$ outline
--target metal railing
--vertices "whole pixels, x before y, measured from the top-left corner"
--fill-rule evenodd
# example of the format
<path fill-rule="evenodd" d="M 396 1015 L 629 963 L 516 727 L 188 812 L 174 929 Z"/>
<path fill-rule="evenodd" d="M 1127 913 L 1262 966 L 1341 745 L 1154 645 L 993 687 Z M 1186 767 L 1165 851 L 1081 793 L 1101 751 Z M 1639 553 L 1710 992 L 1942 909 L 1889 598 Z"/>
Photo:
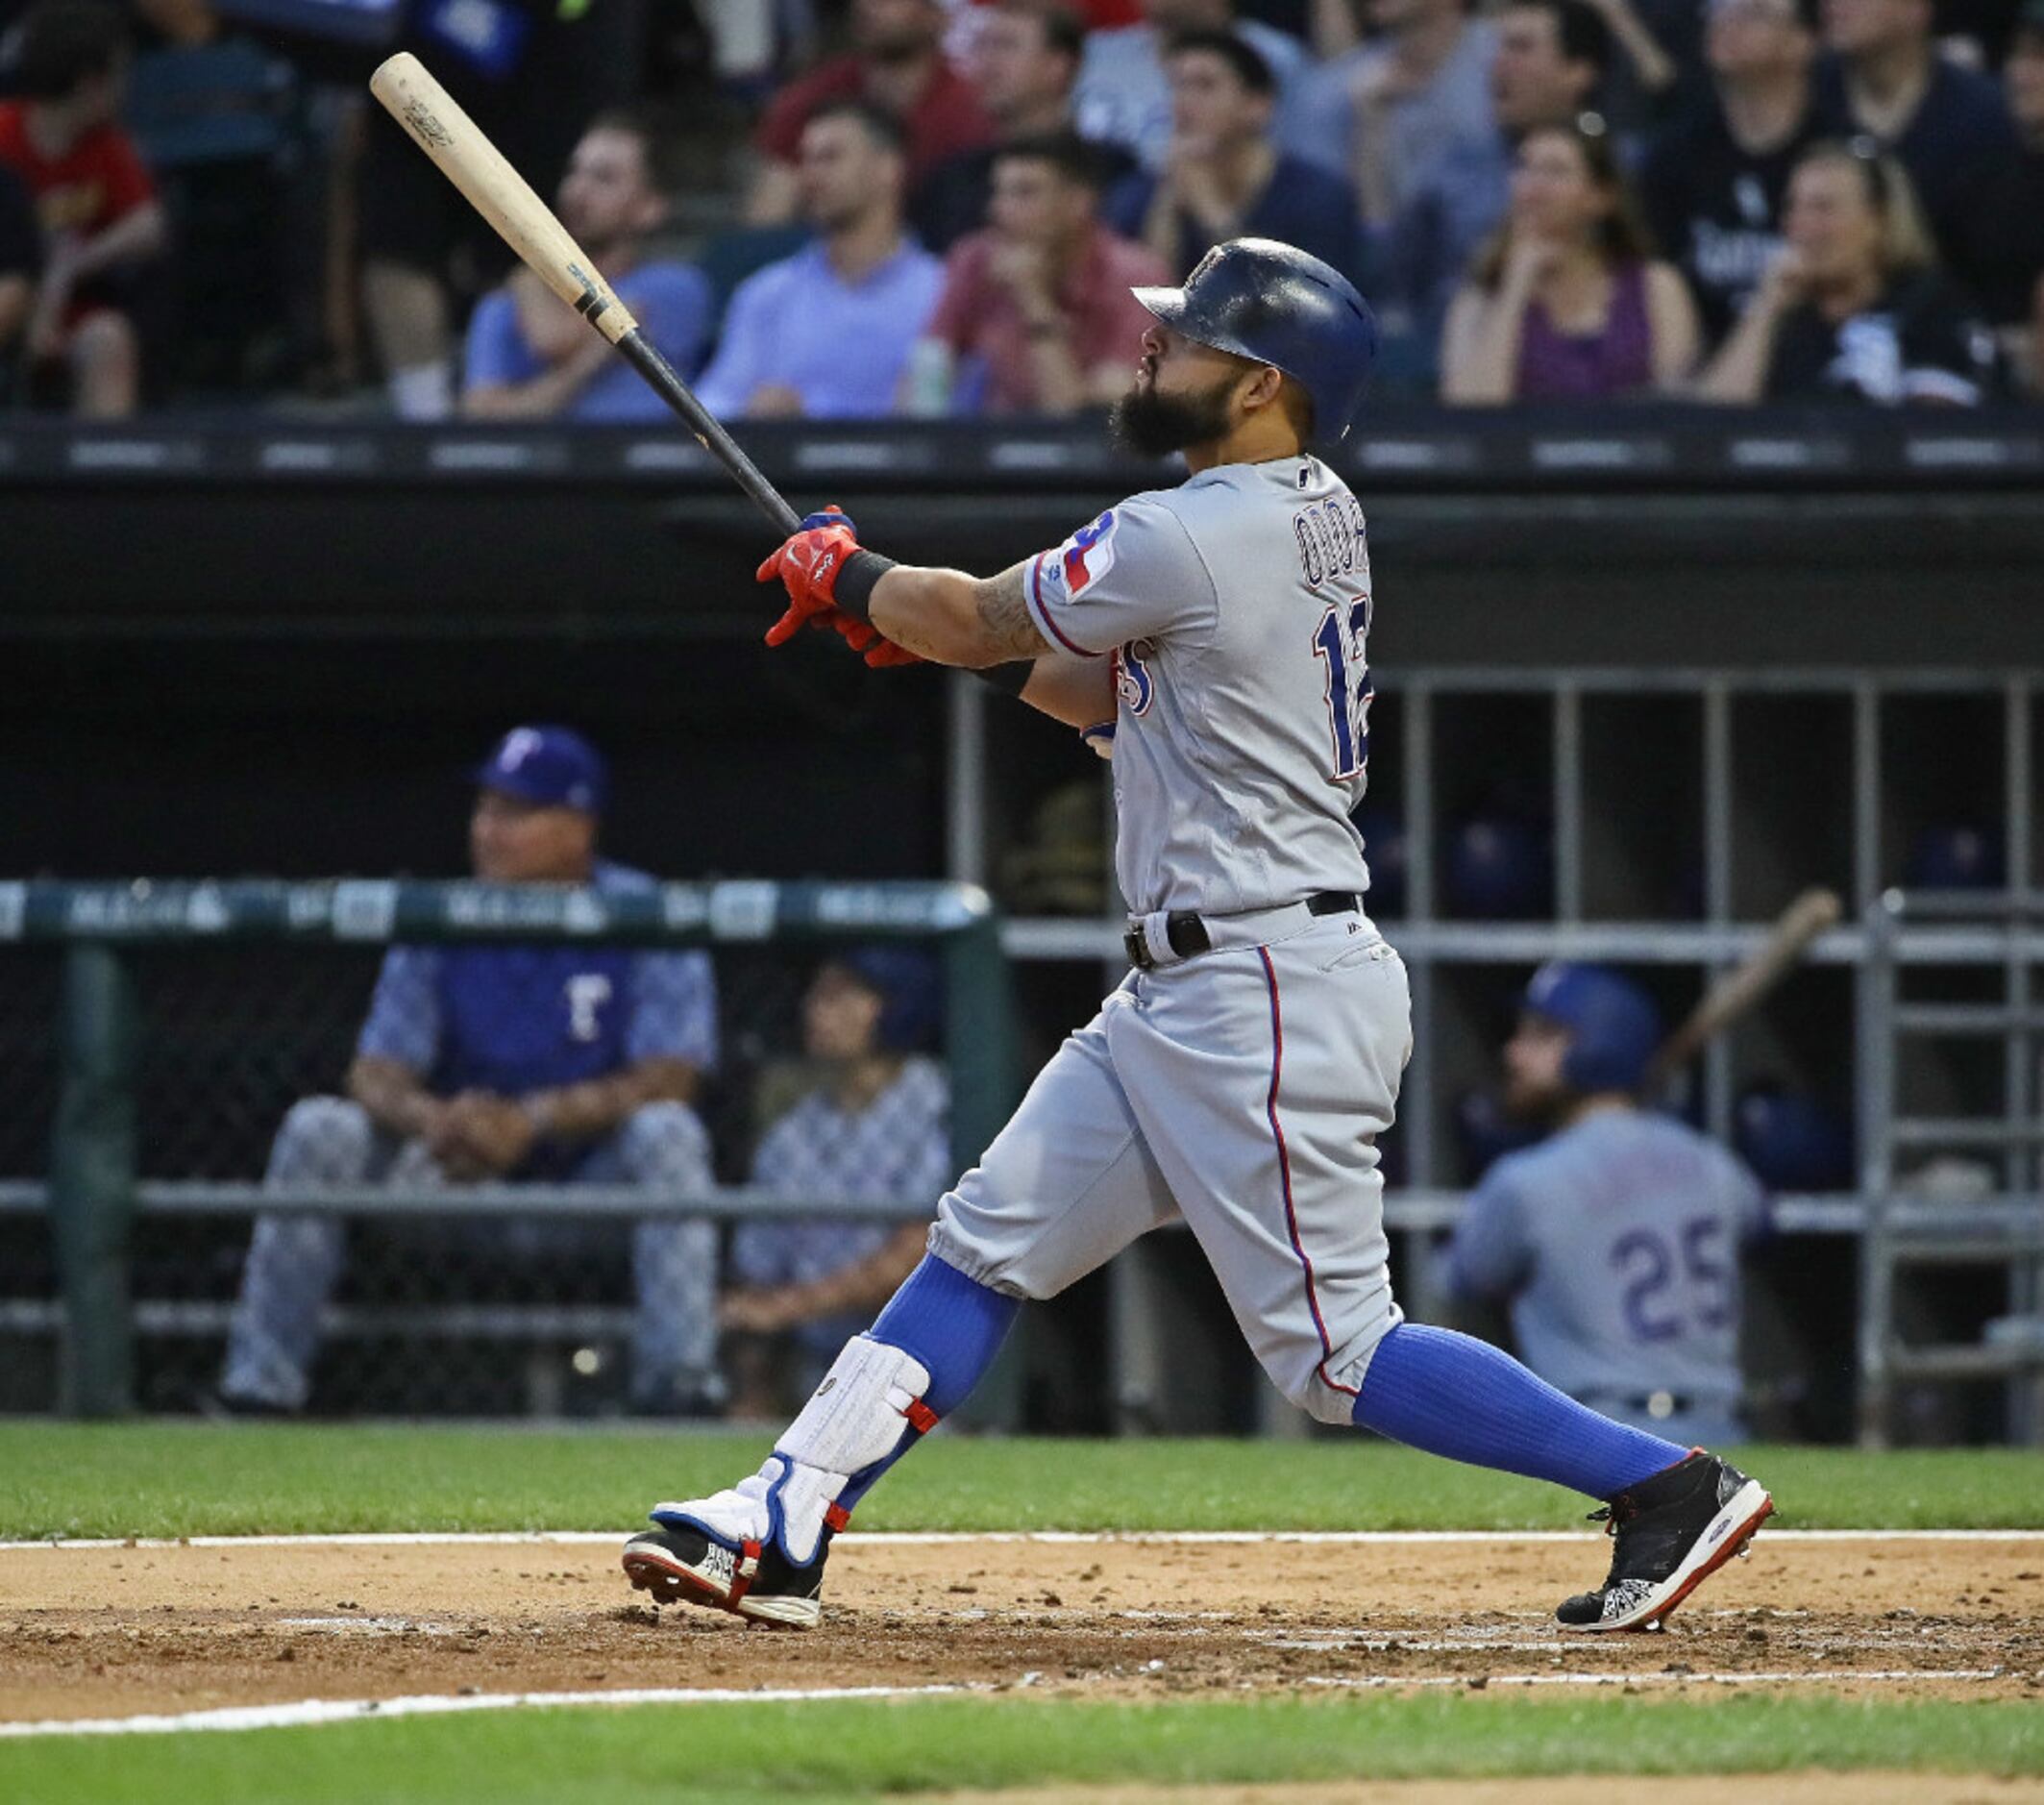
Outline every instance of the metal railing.
<path fill-rule="evenodd" d="M 137 1112 L 138 1057 L 149 1030 L 130 964 L 140 949 L 264 940 L 331 945 L 583 943 L 675 948 L 788 941 L 804 947 L 877 939 L 930 939 L 941 952 L 953 1158 L 960 1167 L 976 1157 L 1016 1101 L 1008 965 L 989 899 L 974 886 L 944 883 L 670 883 L 625 895 L 561 886 L 407 881 L 135 881 L 105 884 L 0 882 L 0 942 L 52 945 L 62 956 L 56 1028 L 57 1088 L 46 1182 L 25 1177 L 0 1185 L 0 1214 L 47 1209 L 59 1287 L 59 1304 L 12 1303 L 0 1328 L 61 1330 L 60 1405 L 80 1417 L 113 1416 L 133 1407 L 136 1329 L 216 1332 L 226 1320 L 222 1304 L 135 1305 L 130 1280 L 131 1235 L 138 1217 L 317 1214 L 370 1218 L 572 1215 L 590 1219 L 817 1217 L 891 1221 L 928 1212 L 930 1198 L 831 1203 L 735 1185 L 686 1199 L 627 1186 L 497 1183 L 421 1193 L 386 1186 L 282 1188 L 238 1180 L 149 1177 Z M 610 1314 L 542 1306 L 515 1318 L 534 1333 L 582 1333 Z M 513 1319 L 493 1305 L 466 1326 L 504 1333 Z M 436 1327 L 462 1326 L 442 1310 Z"/>
<path fill-rule="evenodd" d="M 2044 1011 L 2032 1006 L 2044 955 L 2044 892 L 1990 894 L 1889 891 L 1866 912 L 1867 955 L 1860 978 L 1863 1185 L 1870 1206 L 1860 1247 L 1859 1438 L 1866 1446 L 1885 1446 L 1892 1436 L 1899 1394 L 1905 1386 L 1982 1380 L 2020 1381 L 2044 1370 L 2044 1188 L 2037 1164 L 2044 1142 L 2038 1062 L 2044 1051 Z M 1928 1267 L 2007 1269 L 2008 1311 L 1977 1341 L 1912 1342 L 1905 1338 L 1900 1306 L 1905 1273 Z M 1924 1069 L 1916 1050 L 1956 1041 L 1986 1042 L 2000 1053 L 2003 1069 L 1999 1107 L 1970 1115 L 1912 1111 L 1907 1100 L 1935 1075 Z M 1955 1151 L 1985 1153 L 1999 1169 L 1992 1195 L 1955 1199 L 1935 1195 L 1930 1169 L 1903 1157 Z M 1932 970 L 1967 977 L 2001 993 L 1989 1001 L 1908 1001 L 1904 987 Z M 2008 1429 L 2014 1440 L 2035 1441 L 2044 1423 L 2032 1387 L 2010 1384 Z"/>

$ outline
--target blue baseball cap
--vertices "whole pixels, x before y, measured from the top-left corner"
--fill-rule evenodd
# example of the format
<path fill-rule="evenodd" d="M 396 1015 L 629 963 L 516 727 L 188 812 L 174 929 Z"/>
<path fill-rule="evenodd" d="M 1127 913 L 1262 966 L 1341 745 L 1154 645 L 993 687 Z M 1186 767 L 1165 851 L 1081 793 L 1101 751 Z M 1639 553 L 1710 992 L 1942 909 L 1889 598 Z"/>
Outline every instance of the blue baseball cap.
<path fill-rule="evenodd" d="M 544 806 L 565 806 L 594 815 L 602 814 L 607 800 L 607 771 L 604 759 L 588 741 L 568 728 L 557 726 L 520 726 L 507 732 L 473 775 L 477 785 Z"/>
<path fill-rule="evenodd" d="M 826 962 L 850 973 L 880 998 L 883 1007 L 875 1030 L 880 1046 L 887 1051 L 900 1052 L 920 1051 L 931 1040 L 940 1025 L 943 1002 L 941 967 L 932 955 L 913 946 L 875 943 L 848 948 L 834 953 Z"/>

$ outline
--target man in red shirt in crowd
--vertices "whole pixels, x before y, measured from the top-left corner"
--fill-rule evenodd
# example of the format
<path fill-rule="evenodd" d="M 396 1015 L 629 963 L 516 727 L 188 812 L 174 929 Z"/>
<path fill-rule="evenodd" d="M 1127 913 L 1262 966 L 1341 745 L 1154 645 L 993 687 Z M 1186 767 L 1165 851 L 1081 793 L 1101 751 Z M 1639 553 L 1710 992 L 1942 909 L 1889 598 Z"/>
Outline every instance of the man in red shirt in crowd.
<path fill-rule="evenodd" d="M 852 53 L 827 61 L 779 92 L 770 104 L 754 137 L 762 161 L 746 203 L 748 219 L 757 225 L 783 224 L 798 215 L 797 164 L 802 131 L 811 115 L 827 102 L 850 98 L 874 102 L 901 120 L 907 138 L 908 177 L 911 189 L 945 160 L 990 140 L 996 133 L 972 87 L 945 57 L 941 49 L 948 16 L 942 0 L 852 0 Z"/>
<path fill-rule="evenodd" d="M 923 349 L 938 346 L 952 367 L 951 412 L 1067 414 L 1111 404 L 1127 386 L 1150 317 L 1130 292 L 1133 286 L 1168 284 L 1172 274 L 1156 255 L 1113 234 L 1097 220 L 1099 167 L 1094 148 L 1071 134 L 1020 140 L 1002 146 L 996 155 L 988 229 L 960 240 L 948 259 L 945 288 Z"/>
<path fill-rule="evenodd" d="M 16 73 L 21 99 L 0 104 L 0 162 L 18 175 L 32 196 L 44 238 L 44 270 L 25 338 L 34 381 L 52 368 L 69 367 L 74 410 L 83 417 L 111 418 L 132 414 L 139 397 L 140 353 L 130 310 L 130 289 L 136 268 L 162 250 L 166 235 L 164 212 L 133 141 L 117 124 L 130 54 L 121 14 L 101 0 L 45 0 L 23 22 Z"/>

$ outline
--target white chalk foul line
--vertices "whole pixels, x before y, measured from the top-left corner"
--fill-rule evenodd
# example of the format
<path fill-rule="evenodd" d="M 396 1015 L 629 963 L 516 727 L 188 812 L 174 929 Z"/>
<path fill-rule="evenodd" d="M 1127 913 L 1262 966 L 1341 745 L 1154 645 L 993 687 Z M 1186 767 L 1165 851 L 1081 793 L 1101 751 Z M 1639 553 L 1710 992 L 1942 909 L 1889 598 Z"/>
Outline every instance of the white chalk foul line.
<path fill-rule="evenodd" d="M 1894 1669 L 1808 1672 L 1600 1672 L 1500 1674 L 1403 1678 L 1396 1676 L 1306 1676 L 1300 1684 L 1326 1689 L 1378 1690 L 1407 1687 L 1479 1689 L 1493 1687 L 1588 1686 L 1598 1687 L 1681 1686 L 1687 1684 L 1729 1686 L 1755 1684 L 1894 1684 L 1914 1682 L 1971 1683 L 2006 1677 L 2006 1669 L 1932 1670 Z"/>
<path fill-rule="evenodd" d="M 0 1722 L 0 1740 L 50 1736 L 81 1736 L 241 1731 L 522 1708 L 881 1699 L 989 1692 L 989 1686 L 939 1685 L 907 1687 L 864 1687 L 823 1689 L 664 1689 L 406 1696 L 379 1700 L 317 1700 L 113 1718 Z"/>
<path fill-rule="evenodd" d="M 318 1700 L 111 1718 L 0 1723 L 0 1739 L 245 1731 L 516 1709 L 876 1700 L 935 1696 L 984 1696 L 1003 1689 L 983 1683 L 804 1689 L 665 1689 L 407 1696 L 380 1700 Z M 1930 1670 L 1891 1669 L 1820 1672 L 1601 1673 L 1513 1673 L 1477 1676 L 1304 1676 L 1302 1685 L 1336 1690 L 1391 1690 L 1420 1687 L 1484 1690 L 1490 1687 L 1805 1684 L 1972 1683 L 2001 1678 L 2004 1669 Z"/>
<path fill-rule="evenodd" d="M 1351 1545 L 1580 1544 L 1591 1538 L 1588 1531 L 1189 1531 L 849 1532 L 837 1539 L 838 1545 L 928 1546 L 992 1544 L 1177 1545 L 1279 1544 Z M 149 1538 L 49 1538 L 0 1542 L 0 1553 L 38 1549 L 79 1551 L 178 1548 L 340 1547 L 478 1545 L 526 1546 L 620 1545 L 629 1530 L 607 1531 L 479 1532 L 387 1532 Z M 1919 1529 L 1881 1530 L 1769 1528 L 1761 1531 L 1765 1546 L 1785 1543 L 2044 1543 L 2044 1529 Z"/>

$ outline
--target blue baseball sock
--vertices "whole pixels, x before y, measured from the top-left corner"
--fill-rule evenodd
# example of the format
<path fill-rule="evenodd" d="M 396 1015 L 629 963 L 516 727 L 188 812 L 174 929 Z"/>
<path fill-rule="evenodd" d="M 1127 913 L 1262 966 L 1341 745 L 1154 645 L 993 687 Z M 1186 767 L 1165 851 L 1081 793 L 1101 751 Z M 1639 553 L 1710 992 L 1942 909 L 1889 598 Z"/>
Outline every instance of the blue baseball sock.
<path fill-rule="evenodd" d="M 1687 1456 L 1687 1449 L 1603 1417 L 1553 1388 L 1503 1351 L 1471 1336 L 1408 1322 L 1393 1328 L 1375 1348 L 1351 1417 L 1358 1426 L 1447 1458 L 1550 1481 L 1606 1500 Z"/>
<path fill-rule="evenodd" d="M 874 1339 L 910 1353 L 932 1375 L 923 1402 L 941 1419 L 962 1404 L 995 1360 L 1022 1303 L 971 1278 L 936 1257 L 927 1253 L 882 1311 L 869 1332 Z M 853 1477 L 837 1501 L 850 1512 L 872 1486 L 920 1438 L 908 1436 L 893 1455 Z"/>

